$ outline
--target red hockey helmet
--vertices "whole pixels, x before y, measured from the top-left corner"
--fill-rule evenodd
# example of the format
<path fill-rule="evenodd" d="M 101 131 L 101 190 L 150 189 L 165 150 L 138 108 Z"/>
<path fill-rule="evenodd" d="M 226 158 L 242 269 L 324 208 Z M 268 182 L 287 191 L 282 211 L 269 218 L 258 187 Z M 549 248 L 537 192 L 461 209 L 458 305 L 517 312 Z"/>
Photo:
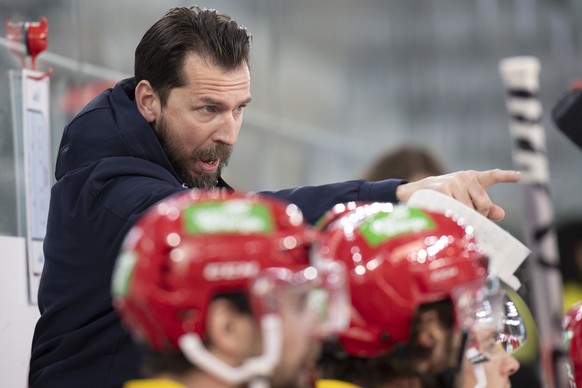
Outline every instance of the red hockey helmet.
<path fill-rule="evenodd" d="M 452 298 L 452 291 L 459 285 L 474 283 L 480 286 L 487 276 L 487 260 L 478 248 L 473 235 L 472 227 L 463 224 L 462 220 L 452 218 L 443 214 L 406 206 L 386 203 L 336 205 L 318 226 L 323 230 L 319 252 L 320 260 L 333 259 L 345 263 L 353 307 L 350 328 L 339 335 L 339 340 L 346 352 L 352 356 L 373 357 L 391 350 L 396 344 L 408 342 L 412 317 L 421 304 Z"/>
<path fill-rule="evenodd" d="M 582 387 L 582 301 L 573 305 L 566 313 L 563 319 L 564 339 L 572 372 L 576 387 Z"/>
<path fill-rule="evenodd" d="M 309 250 L 317 232 L 306 224 L 298 207 L 269 197 L 253 194 L 190 190 L 161 201 L 146 212 L 126 236 L 114 273 L 113 282 L 114 304 L 126 325 L 135 336 L 145 341 L 151 349 L 180 351 L 179 339 L 187 333 L 195 333 L 201 340 L 205 339 L 205 323 L 208 307 L 214 296 L 221 293 L 242 292 L 248 295 L 252 306 L 265 306 L 264 301 L 254 302 L 250 291 L 253 280 L 264 275 L 278 281 L 293 282 L 306 282 L 314 279 L 314 268 L 309 266 Z"/>

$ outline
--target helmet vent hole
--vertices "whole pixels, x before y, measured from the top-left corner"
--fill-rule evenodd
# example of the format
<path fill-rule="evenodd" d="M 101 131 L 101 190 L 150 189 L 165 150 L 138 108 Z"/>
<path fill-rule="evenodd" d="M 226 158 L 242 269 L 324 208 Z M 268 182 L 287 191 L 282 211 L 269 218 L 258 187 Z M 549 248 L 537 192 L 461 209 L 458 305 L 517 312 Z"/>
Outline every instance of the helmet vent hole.
<path fill-rule="evenodd" d="M 386 343 L 390 340 L 390 336 L 389 333 L 385 332 L 382 332 L 379 337 L 381 342 Z"/>

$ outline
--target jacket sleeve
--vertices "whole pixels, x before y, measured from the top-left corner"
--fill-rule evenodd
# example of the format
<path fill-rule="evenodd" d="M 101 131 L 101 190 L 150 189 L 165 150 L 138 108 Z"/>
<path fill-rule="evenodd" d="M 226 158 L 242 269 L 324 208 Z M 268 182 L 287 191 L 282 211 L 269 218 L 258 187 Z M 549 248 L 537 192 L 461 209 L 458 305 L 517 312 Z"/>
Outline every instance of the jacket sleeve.
<path fill-rule="evenodd" d="M 382 181 L 374 182 L 362 180 L 354 180 L 317 186 L 308 186 L 277 191 L 265 191 L 260 193 L 274 196 L 285 200 L 295 204 L 301 209 L 307 222 L 313 224 L 328 210 L 332 208 L 335 204 L 356 201 L 367 201 L 398 202 L 396 195 L 396 190 L 397 186 L 408 182 L 400 179 L 388 179 Z"/>

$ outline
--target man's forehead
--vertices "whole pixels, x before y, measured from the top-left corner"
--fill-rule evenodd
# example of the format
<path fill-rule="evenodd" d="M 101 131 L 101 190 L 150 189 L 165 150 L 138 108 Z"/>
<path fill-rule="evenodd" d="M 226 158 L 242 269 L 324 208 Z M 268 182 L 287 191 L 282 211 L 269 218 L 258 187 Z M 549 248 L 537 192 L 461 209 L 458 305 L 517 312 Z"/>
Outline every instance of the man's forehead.
<path fill-rule="evenodd" d="M 239 66 L 232 68 L 225 68 L 196 54 L 191 54 L 186 57 L 184 61 L 183 68 L 184 75 L 188 78 L 197 79 L 213 78 L 220 79 L 229 79 L 250 83 L 250 72 L 247 62 L 242 62 Z"/>

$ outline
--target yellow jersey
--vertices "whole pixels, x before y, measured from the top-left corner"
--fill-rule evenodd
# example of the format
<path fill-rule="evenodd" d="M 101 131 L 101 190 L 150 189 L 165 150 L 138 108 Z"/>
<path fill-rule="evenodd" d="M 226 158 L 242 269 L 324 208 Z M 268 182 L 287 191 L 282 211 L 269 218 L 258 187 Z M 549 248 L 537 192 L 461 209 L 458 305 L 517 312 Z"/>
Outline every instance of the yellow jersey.
<path fill-rule="evenodd" d="M 183 385 L 174 381 L 166 379 L 141 379 L 139 380 L 131 380 L 126 382 L 123 386 L 123 388 L 188 388 Z"/>
<path fill-rule="evenodd" d="M 360 388 L 359 386 L 349 383 L 336 380 L 322 379 L 321 380 L 317 380 L 316 383 L 315 388 Z"/>

